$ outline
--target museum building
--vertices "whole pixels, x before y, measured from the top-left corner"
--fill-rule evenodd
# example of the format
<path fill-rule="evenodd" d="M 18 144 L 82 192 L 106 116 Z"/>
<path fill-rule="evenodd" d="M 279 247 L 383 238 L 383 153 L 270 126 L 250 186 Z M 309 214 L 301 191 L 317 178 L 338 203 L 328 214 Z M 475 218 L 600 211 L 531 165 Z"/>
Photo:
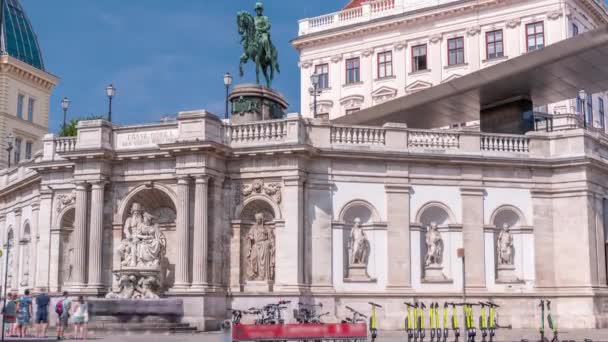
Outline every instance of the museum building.
<path fill-rule="evenodd" d="M 480 90 L 496 87 L 511 75 L 534 80 L 578 57 L 586 62 L 568 84 L 556 75 L 553 83 L 531 82 L 529 98 L 516 98 L 517 103 L 551 104 L 570 103 L 567 96 L 546 91 L 552 84 L 568 90 L 586 87 L 597 101 L 608 87 L 608 71 L 602 64 L 608 54 L 608 33 L 606 9 L 591 1 L 542 1 L 554 7 L 524 6 L 528 1 L 440 1 L 378 1 L 343 11 L 328 20 L 327 35 L 348 29 L 366 34 L 413 28 L 421 37 L 408 38 L 396 32 L 366 57 L 362 50 L 338 54 L 334 45 L 359 40 L 357 32 L 322 39 L 320 18 L 300 22 L 300 36 L 293 42 L 302 52 L 302 113 L 271 120 L 239 120 L 256 110 L 233 111 L 233 120 L 222 120 L 203 109 L 178 113 L 176 121 L 124 126 L 102 120 L 80 121 L 75 138 L 46 134 L 40 141 L 41 151 L 0 173 L 0 241 L 9 248 L 0 261 L 8 267 L 8 289 L 14 291 L 49 289 L 56 296 L 62 291 L 101 298 L 133 300 L 133 306 L 158 297 L 181 300 L 182 320 L 202 328 L 216 328 L 230 307 L 245 309 L 281 300 L 322 302 L 331 322 L 349 316 L 346 305 L 367 313 L 370 299 L 384 306 L 378 312 L 380 329 L 400 329 L 407 311 L 403 301 L 443 302 L 460 300 L 464 283 L 468 298 L 493 301 L 501 305 L 501 325 L 533 328 L 538 320 L 538 298 L 551 298 L 557 319 L 575 312 L 577 317 L 559 321 L 562 328 L 605 327 L 608 323 L 605 307 L 608 298 L 606 252 L 608 181 L 608 137 L 597 123 L 584 128 L 579 114 L 569 114 L 564 124 L 552 126 L 550 118 L 509 135 L 494 121 L 488 129 L 436 129 L 454 123 L 478 120 L 484 128 L 484 117 L 497 114 L 483 107 L 486 96 L 512 98 L 506 86 L 489 95 Z M 473 50 L 492 25 L 505 31 L 505 52 L 512 60 L 485 66 L 471 58 L 460 72 L 428 59 L 428 80 L 410 80 L 409 50 L 428 41 L 429 53 L 439 54 L 463 32 L 465 51 Z M 372 107 L 350 115 L 360 123 L 373 116 L 376 124 L 339 123 L 310 115 L 308 73 L 325 58 L 338 81 L 347 60 L 361 53 L 361 81 L 349 95 L 342 94 L 342 80 L 318 96 L 327 104 L 329 118 L 339 117 L 346 109 L 343 97 L 360 95 L 358 105 Z M 32 60 L 22 60 L 9 49 L 2 55 L 10 69 L 23 68 L 14 84 L 1 83 L 13 95 L 46 79 L 46 99 L 57 79 Z M 394 48 L 395 73 L 384 87 L 394 93 L 373 107 L 376 76 L 364 75 L 363 62 Z M 474 115 L 455 114 L 446 118 L 438 112 L 420 112 L 408 102 L 413 98 L 446 111 L 466 87 L 481 92 Z M 515 30 L 523 37 L 530 22 L 563 36 L 547 34 L 548 47 L 520 56 L 522 48 L 506 42 Z M 469 22 L 472 13 L 480 19 L 476 29 L 439 29 L 443 22 Z M 362 10 L 366 18 L 340 27 L 346 12 Z M 563 41 L 573 19 L 580 20 L 581 36 Z M 307 42 L 328 53 L 318 57 L 304 57 Z M 424 88 L 409 97 L 408 85 L 425 83 Z M 232 93 L 249 91 L 257 86 L 239 85 Z M 6 0 L 3 5 L 22 9 L 16 0 Z M 264 95 L 280 100 L 280 94 L 266 89 Z M 386 8 L 387 18 L 376 19 L 380 8 Z M 511 18 L 488 19 L 496 11 Z M 363 28 L 379 24 L 392 19 L 385 27 Z M 442 33 L 434 43 L 428 38 Z M 465 259 L 457 257 L 463 247 Z M 405 63 L 398 73 L 398 60 Z M 440 91 L 440 100 L 431 100 Z"/>

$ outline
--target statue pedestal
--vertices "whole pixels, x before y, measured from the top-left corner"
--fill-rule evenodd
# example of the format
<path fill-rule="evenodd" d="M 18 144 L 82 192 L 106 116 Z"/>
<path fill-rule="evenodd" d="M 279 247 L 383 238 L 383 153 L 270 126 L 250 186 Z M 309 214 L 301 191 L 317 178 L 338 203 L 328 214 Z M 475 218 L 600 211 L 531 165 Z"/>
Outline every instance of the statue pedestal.
<path fill-rule="evenodd" d="M 245 285 L 244 286 L 244 292 L 259 293 L 265 293 L 272 292 L 273 288 L 273 284 L 271 282 L 267 281 L 246 281 Z"/>
<path fill-rule="evenodd" d="M 517 277 L 517 276 L 515 272 L 515 266 L 513 265 L 499 265 L 497 268 L 497 281 L 501 283 L 518 283 L 522 281 Z"/>
<path fill-rule="evenodd" d="M 289 107 L 282 94 L 270 88 L 261 85 L 253 84 L 243 84 L 235 86 L 229 95 L 229 100 L 232 105 L 232 113 L 230 121 L 237 124 L 268 120 L 280 119 L 285 116 L 285 110 Z"/>
<path fill-rule="evenodd" d="M 160 266 L 156 267 L 122 267 L 121 269 L 113 271 L 114 275 L 118 280 L 119 287 L 118 291 L 112 292 L 107 294 L 106 298 L 111 299 L 156 299 L 160 297 L 161 271 Z"/>
<path fill-rule="evenodd" d="M 364 264 L 351 264 L 348 268 L 348 276 L 343 281 L 350 282 L 372 282 L 376 280 L 369 277 L 367 271 L 367 266 Z"/>
<path fill-rule="evenodd" d="M 441 283 L 449 282 L 450 281 L 443 273 L 443 266 L 441 265 L 436 264 L 432 264 L 430 265 L 425 267 L 424 277 L 424 281 L 430 283 L 434 282 Z"/>

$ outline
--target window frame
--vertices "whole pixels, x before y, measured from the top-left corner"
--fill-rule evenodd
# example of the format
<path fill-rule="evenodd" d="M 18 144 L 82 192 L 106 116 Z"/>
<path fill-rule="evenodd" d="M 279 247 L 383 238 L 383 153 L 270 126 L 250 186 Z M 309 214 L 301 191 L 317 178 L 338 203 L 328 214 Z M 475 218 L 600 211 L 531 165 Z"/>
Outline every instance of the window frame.
<path fill-rule="evenodd" d="M 25 148 L 25 160 L 31 160 L 32 158 L 33 142 L 31 141 L 26 141 Z"/>
<path fill-rule="evenodd" d="M 31 97 L 29 99 L 28 97 L 27 117 L 27 121 L 32 122 L 34 121 L 36 99 Z"/>
<path fill-rule="evenodd" d="M 17 165 L 21 160 L 21 153 L 22 141 L 23 141 L 21 137 L 16 137 L 14 140 L 14 164 Z"/>
<path fill-rule="evenodd" d="M 22 119 L 23 119 L 23 111 L 25 103 L 25 95 L 21 93 L 18 93 L 17 105 L 16 112 L 16 117 Z"/>
<path fill-rule="evenodd" d="M 316 74 L 318 75 L 319 75 L 319 82 L 317 88 L 318 90 L 322 90 L 329 89 L 329 65 L 328 63 L 325 63 L 321 64 L 315 65 L 314 71 L 315 75 L 320 67 L 321 68 L 326 67 L 327 71 L 328 72 L 321 74 Z M 321 80 L 322 79 L 321 75 L 325 75 L 326 84 L 323 88 Z"/>
<path fill-rule="evenodd" d="M 465 56 L 465 45 L 464 36 L 459 36 L 461 37 L 456 37 L 448 39 L 447 42 L 447 58 L 448 66 L 453 66 L 462 65 L 466 63 Z M 455 41 L 460 41 L 458 40 L 462 41 L 462 46 L 460 49 L 456 43 L 456 48 L 452 49 L 450 47 L 450 42 Z M 452 51 L 456 51 L 456 63 L 451 63 L 450 58 L 450 54 Z M 461 50 L 462 54 L 462 62 L 458 64 L 458 51 Z"/>
<path fill-rule="evenodd" d="M 377 63 L 377 79 L 384 79 L 394 77 L 393 56 L 393 52 L 391 51 L 382 51 L 384 52 L 380 52 L 376 55 Z M 380 62 L 380 55 L 384 56 L 390 56 L 390 61 L 386 62 L 386 57 L 385 58 L 384 62 Z M 384 76 L 380 76 L 380 72 L 381 66 L 383 67 L 384 71 Z M 391 72 L 389 76 L 386 72 L 387 66 L 390 66 L 390 70 Z"/>
<path fill-rule="evenodd" d="M 587 123 L 592 127 L 593 127 L 593 98 L 592 94 L 587 94 L 586 104 L 584 104 L 588 107 L 585 110 L 585 114 L 588 119 Z"/>
<path fill-rule="evenodd" d="M 599 97 L 598 100 L 598 110 L 600 122 L 600 128 L 602 128 L 602 130 L 605 126 L 605 114 L 604 99 L 601 97 Z"/>
<path fill-rule="evenodd" d="M 361 61 L 360 57 L 353 57 L 345 60 L 345 84 L 348 85 L 360 83 L 361 81 L 360 72 L 361 74 Z M 355 70 L 355 68 L 349 69 L 349 62 L 353 61 L 357 60 L 356 75 L 356 80 L 349 80 L 349 71 L 351 70 Z"/>
<path fill-rule="evenodd" d="M 544 27 L 544 21 L 539 21 L 535 22 L 526 24 L 524 33 L 525 35 L 525 43 L 527 48 L 527 52 L 535 51 L 539 50 L 543 48 L 547 45 L 546 42 L 545 32 Z M 539 34 L 536 30 L 536 26 L 537 24 L 541 24 L 542 32 L 543 44 L 541 48 L 537 48 L 535 47 L 539 45 L 536 43 Z M 528 27 L 531 27 L 529 26 L 534 26 L 534 34 L 533 32 L 535 44 L 533 50 L 530 50 L 529 39 L 530 36 L 528 32 Z"/>
<path fill-rule="evenodd" d="M 428 44 L 425 43 L 423 44 L 416 45 L 411 47 L 411 61 L 412 65 L 411 70 L 412 73 L 430 70 L 428 68 Z M 417 65 L 415 58 L 421 56 L 414 56 L 414 50 L 421 47 L 424 47 L 425 53 L 425 68 L 423 69 L 417 69 L 413 68 Z"/>
<path fill-rule="evenodd" d="M 485 48 L 486 50 L 486 60 L 490 60 L 504 57 L 505 56 L 504 51 L 504 33 L 503 29 L 499 29 L 495 30 L 486 32 L 485 36 L 486 40 Z M 495 53 L 496 55 L 496 49 L 498 41 L 496 41 L 496 33 L 497 33 L 500 32 L 501 38 L 499 42 L 500 42 L 501 51 L 501 55 L 499 56 L 490 57 L 489 52 L 489 48 L 490 44 L 493 44 Z M 488 38 L 493 33 L 495 41 L 494 39 L 494 41 L 490 43 Z"/>

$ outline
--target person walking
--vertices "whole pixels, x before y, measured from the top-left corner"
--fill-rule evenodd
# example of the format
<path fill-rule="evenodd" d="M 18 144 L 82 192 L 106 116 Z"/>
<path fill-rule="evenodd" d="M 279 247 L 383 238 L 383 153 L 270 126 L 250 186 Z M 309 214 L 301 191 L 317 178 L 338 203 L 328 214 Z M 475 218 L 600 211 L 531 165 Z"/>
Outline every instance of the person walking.
<path fill-rule="evenodd" d="M 78 300 L 75 304 L 73 317 L 74 329 L 75 338 L 83 340 L 86 339 L 87 334 L 88 312 L 88 304 L 85 300 L 83 296 L 79 296 Z"/>
<path fill-rule="evenodd" d="M 22 295 L 17 302 L 17 330 L 19 337 L 27 337 L 27 328 L 31 325 L 32 307 L 32 300 L 29 289 L 25 289 L 23 297 Z"/>
<path fill-rule="evenodd" d="M 36 327 L 36 337 L 41 338 L 46 338 L 47 331 L 48 325 L 48 308 L 50 300 L 50 296 L 46 293 L 46 289 L 42 288 L 40 293 L 35 297 L 36 309 L 35 319 Z"/>
<path fill-rule="evenodd" d="M 65 329 L 68 327 L 71 305 L 71 301 L 68 297 L 68 292 L 64 291 L 61 299 L 57 302 L 55 307 L 55 311 L 58 316 L 57 331 L 57 340 L 60 340 L 64 338 Z"/>
<path fill-rule="evenodd" d="M 7 299 L 6 306 L 3 313 L 4 317 L 4 328 L 7 336 L 12 337 L 16 337 L 15 328 L 16 330 L 17 310 L 17 304 L 15 300 L 16 296 L 12 293 L 7 293 Z"/>

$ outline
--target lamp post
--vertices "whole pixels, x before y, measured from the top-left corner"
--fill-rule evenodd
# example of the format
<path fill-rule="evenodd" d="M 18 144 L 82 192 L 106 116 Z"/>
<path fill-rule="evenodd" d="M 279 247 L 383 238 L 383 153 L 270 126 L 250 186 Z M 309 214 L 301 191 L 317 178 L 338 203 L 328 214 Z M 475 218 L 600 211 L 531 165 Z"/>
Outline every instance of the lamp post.
<path fill-rule="evenodd" d="M 110 85 L 106 87 L 106 94 L 109 100 L 108 120 L 110 122 L 112 122 L 112 102 L 113 98 L 116 94 L 116 89 L 111 83 Z"/>
<path fill-rule="evenodd" d="M 229 89 L 232 83 L 233 77 L 228 71 L 224 76 L 223 78 L 224 84 L 226 88 L 225 107 L 225 119 L 228 119 L 229 103 Z"/>
<path fill-rule="evenodd" d="M 4 290 L 3 294 L 4 294 L 3 304 L 2 308 L 3 308 L 2 312 L 5 312 L 6 307 L 7 295 L 7 281 L 8 267 L 8 263 L 10 251 L 10 242 L 11 242 L 7 235 L 7 240 L 5 247 L 6 252 L 5 259 L 4 280 Z M 5 341 L 5 315 L 2 315 L 2 326 L 1 341 Z"/>
<path fill-rule="evenodd" d="M 64 97 L 61 102 L 61 106 L 63 111 L 63 129 L 65 129 L 66 125 L 67 114 L 67 110 L 69 109 L 70 102 L 68 98 L 66 97 Z"/>
<path fill-rule="evenodd" d="M 586 107 L 586 103 L 587 95 L 585 90 L 581 89 L 578 94 L 578 97 L 580 101 L 582 109 L 581 111 L 583 116 L 583 125 L 586 130 L 587 126 L 587 122 Z"/>
<path fill-rule="evenodd" d="M 7 145 L 6 150 L 8 153 L 8 168 L 12 167 L 11 166 L 11 155 L 13 148 L 14 137 L 12 133 L 9 133 L 9 135 L 5 137 L 5 141 Z"/>
<path fill-rule="evenodd" d="M 314 116 L 316 119 L 317 113 L 317 100 L 318 90 L 319 76 L 316 72 L 311 75 L 310 80 L 311 80 L 312 88 L 309 90 L 312 92 L 313 98 L 313 110 Z"/>

